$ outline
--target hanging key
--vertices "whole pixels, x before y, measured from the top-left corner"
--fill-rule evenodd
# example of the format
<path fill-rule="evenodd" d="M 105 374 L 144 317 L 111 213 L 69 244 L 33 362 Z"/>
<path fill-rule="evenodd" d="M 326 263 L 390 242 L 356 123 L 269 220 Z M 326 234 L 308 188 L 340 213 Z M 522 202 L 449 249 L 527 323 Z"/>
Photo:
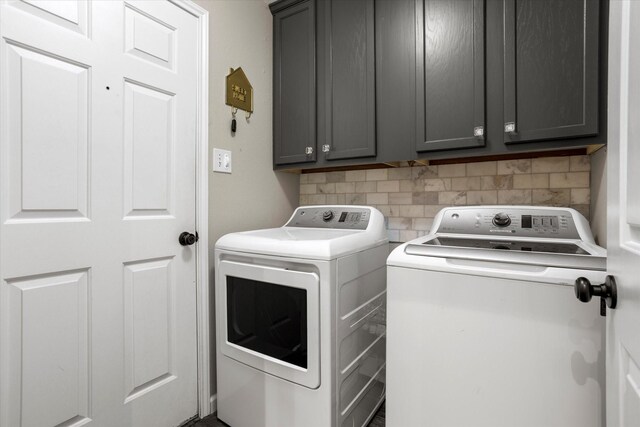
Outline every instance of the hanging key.
<path fill-rule="evenodd" d="M 236 118 L 237 108 L 232 107 L 232 115 L 231 128 L 231 132 L 235 134 L 236 133 L 237 125 Z"/>

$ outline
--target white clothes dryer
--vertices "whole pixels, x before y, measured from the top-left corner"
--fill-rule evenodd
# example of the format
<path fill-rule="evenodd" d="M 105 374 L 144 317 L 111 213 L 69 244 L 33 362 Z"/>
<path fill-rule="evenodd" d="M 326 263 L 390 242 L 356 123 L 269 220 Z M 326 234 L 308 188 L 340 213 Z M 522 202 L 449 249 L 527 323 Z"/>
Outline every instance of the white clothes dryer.
<path fill-rule="evenodd" d="M 383 216 L 377 209 L 364 206 L 314 206 L 297 208 L 284 227 L 228 234 L 219 239 L 215 247 L 215 264 L 217 396 L 218 419 L 234 427 L 294 427 L 365 426 L 372 417 L 385 397 L 386 295 L 386 260 L 389 251 Z"/>
<path fill-rule="evenodd" d="M 523 206 L 446 207 L 436 217 L 430 234 L 399 246 L 388 258 L 388 329 L 386 422 L 388 427 L 426 426 L 441 427 L 467 426 L 482 427 L 600 427 L 604 425 L 605 369 L 605 347 L 604 322 L 597 305 L 579 303 L 574 294 L 574 282 L 582 276 L 597 285 L 605 281 L 606 250 L 596 246 L 585 218 L 573 209 Z"/>

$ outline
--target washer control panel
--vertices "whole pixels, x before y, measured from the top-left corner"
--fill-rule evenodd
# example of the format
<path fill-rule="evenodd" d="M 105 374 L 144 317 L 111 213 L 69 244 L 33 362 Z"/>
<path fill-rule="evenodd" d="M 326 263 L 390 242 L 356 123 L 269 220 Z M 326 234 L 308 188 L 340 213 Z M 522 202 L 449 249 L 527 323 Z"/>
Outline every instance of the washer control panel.
<path fill-rule="evenodd" d="M 285 226 L 290 227 L 322 228 L 341 229 L 366 230 L 370 219 L 371 210 L 365 207 L 335 206 L 313 206 L 309 207 L 299 207 L 289 221 Z"/>
<path fill-rule="evenodd" d="M 437 233 L 450 233 L 516 236 L 531 237 L 547 237 L 567 239 L 579 239 L 580 237 L 571 211 L 560 209 L 546 209 L 542 208 L 518 209 L 497 206 L 499 207 L 455 208 L 448 208 L 443 210 L 441 219 L 437 226 Z"/>

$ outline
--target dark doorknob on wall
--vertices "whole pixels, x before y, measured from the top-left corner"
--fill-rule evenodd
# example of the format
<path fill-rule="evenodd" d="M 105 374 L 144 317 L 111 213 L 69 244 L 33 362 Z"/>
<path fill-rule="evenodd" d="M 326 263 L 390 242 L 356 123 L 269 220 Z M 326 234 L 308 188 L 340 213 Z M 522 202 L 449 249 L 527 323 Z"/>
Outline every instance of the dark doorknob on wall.
<path fill-rule="evenodd" d="M 593 296 L 600 296 L 600 307 L 602 316 L 606 316 L 606 308 L 615 309 L 617 305 L 617 288 L 615 278 L 609 274 L 605 279 L 605 283 L 598 285 L 592 285 L 588 279 L 583 277 L 581 277 L 575 280 L 574 287 L 576 298 L 585 303 L 589 302 Z"/>
<path fill-rule="evenodd" d="M 186 232 L 181 233 L 179 237 L 179 243 L 183 246 L 188 246 L 192 245 L 197 242 L 199 238 L 198 237 L 197 233 L 195 234 L 191 233 L 184 231 Z"/>

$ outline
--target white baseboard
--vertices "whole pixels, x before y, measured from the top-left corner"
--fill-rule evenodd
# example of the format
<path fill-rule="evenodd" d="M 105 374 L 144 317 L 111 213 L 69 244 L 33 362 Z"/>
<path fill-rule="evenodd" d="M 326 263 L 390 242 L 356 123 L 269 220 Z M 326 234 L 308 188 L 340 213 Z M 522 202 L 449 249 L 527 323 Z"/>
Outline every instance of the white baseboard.
<path fill-rule="evenodd" d="M 217 394 L 215 394 L 210 397 L 210 413 L 213 414 L 213 413 L 217 412 Z"/>

